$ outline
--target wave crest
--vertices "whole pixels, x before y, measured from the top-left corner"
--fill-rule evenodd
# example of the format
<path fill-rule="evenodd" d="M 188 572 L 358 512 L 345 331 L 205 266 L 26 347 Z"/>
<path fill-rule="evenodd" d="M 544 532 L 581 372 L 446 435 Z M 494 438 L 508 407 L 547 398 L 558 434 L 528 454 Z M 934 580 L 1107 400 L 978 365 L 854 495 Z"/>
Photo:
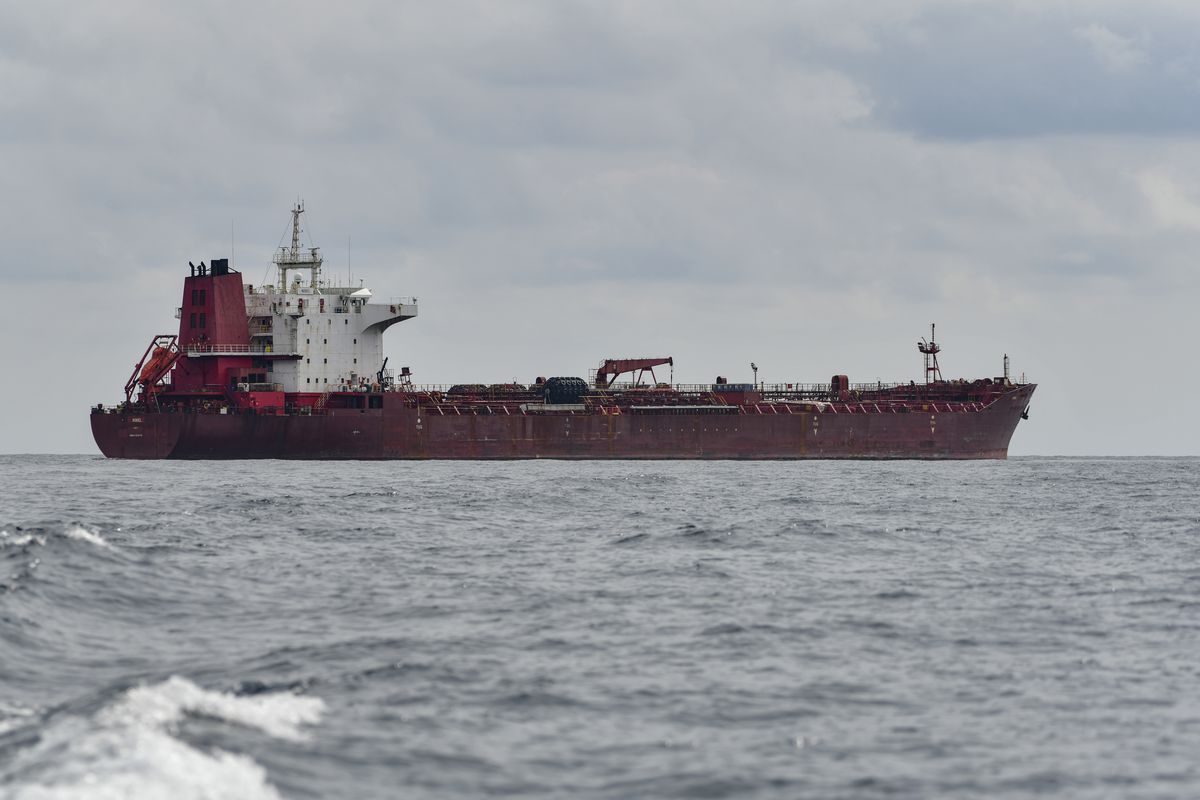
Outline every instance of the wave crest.
<path fill-rule="evenodd" d="M 112 546 L 97 532 L 88 529 L 78 524 L 72 524 L 65 530 L 65 535 L 69 538 L 90 543 L 100 547 L 108 548 Z"/>
<path fill-rule="evenodd" d="M 208 798 L 236 798 L 276 800 L 280 793 L 269 783 L 265 769 L 247 756 L 216 750 L 204 752 L 173 736 L 176 725 L 188 714 L 202 715 L 253 728 L 275 737 L 293 740 L 304 738 L 303 726 L 316 723 L 326 708 L 322 699 L 283 693 L 245 697 L 203 689 L 185 678 L 173 676 L 163 682 L 131 688 L 90 718 L 68 717 L 47 727 L 38 743 L 18 756 L 12 774 L 0 778 L 16 778 L 15 800 L 65 800 L 69 798 L 171 798 L 177 800 Z"/>

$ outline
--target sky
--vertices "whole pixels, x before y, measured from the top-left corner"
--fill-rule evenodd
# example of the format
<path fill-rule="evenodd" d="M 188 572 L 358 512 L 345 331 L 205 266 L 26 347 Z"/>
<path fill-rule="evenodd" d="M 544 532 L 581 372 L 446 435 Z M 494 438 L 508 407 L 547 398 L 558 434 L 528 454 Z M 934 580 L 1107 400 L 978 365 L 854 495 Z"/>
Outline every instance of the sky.
<path fill-rule="evenodd" d="M 0 3 L 0 279 L 6 310 L 0 317 L 0 452 L 94 453 L 87 407 L 122 399 L 124 382 L 154 333 L 173 332 L 188 262 L 231 256 L 249 283 L 263 283 L 297 197 L 305 201 L 308 234 L 325 252 L 327 275 L 353 274 L 382 298 L 416 295 L 421 315 L 388 331 L 385 354 L 427 383 L 529 381 L 537 375 L 584 375 L 604 357 L 674 356 L 677 381 L 749 380 L 752 360 L 762 381 L 921 380 L 917 341 L 936 321 L 945 377 L 998 376 L 1004 356 L 1039 389 L 1011 444 L 1012 455 L 1200 455 L 1197 368 L 1200 214 L 1200 4 L 1180 2 L 887 2 L 623 2 L 452 2 L 72 3 Z"/>

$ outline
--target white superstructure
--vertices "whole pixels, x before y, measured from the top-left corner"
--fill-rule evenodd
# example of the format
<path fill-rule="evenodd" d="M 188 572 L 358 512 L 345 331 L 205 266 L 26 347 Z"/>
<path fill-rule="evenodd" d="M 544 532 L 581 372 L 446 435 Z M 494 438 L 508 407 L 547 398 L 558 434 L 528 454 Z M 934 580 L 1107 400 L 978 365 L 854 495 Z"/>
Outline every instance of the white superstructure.
<path fill-rule="evenodd" d="M 386 304 L 370 302 L 373 293 L 368 288 L 329 286 L 320 277 L 322 259 L 318 247 L 300 248 L 300 215 L 304 210 L 300 203 L 292 209 L 293 226 L 291 247 L 281 247 L 273 260 L 278 268 L 278 283 L 270 286 L 244 286 L 252 353 L 263 353 L 268 372 L 266 382 L 278 384 L 283 392 L 325 392 L 359 388 L 376 383 L 384 366 L 383 332 L 392 325 L 418 315 L 416 298 L 407 298 Z M 288 274 L 298 270 L 308 270 L 309 280 L 304 282 L 299 274 Z"/>

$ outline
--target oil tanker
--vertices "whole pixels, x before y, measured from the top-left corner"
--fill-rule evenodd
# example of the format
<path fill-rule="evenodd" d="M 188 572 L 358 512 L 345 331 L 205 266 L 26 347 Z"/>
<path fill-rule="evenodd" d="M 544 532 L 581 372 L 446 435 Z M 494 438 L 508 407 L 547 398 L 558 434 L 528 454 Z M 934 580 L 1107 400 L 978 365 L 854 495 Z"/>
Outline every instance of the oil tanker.
<path fill-rule="evenodd" d="M 383 355 L 384 331 L 419 314 L 415 297 L 376 303 L 369 288 L 333 285 L 322 279 L 320 248 L 301 245 L 301 203 L 292 208 L 291 244 L 280 246 L 273 259 L 278 276 L 272 285 L 248 285 L 224 258 L 188 265 L 176 332 L 153 337 L 126 383 L 123 402 L 91 408 L 91 427 L 97 445 L 106 457 L 146 459 L 806 459 L 1004 459 L 1019 420 L 1026 419 L 1035 384 L 1010 380 L 1007 355 L 1002 376 L 967 380 L 943 380 L 934 333 L 917 343 L 925 365 L 923 382 L 854 384 L 841 374 L 822 384 L 757 382 L 739 383 L 718 376 L 711 384 L 675 384 L 672 357 L 606 358 L 584 377 L 538 377 L 529 383 L 417 385 L 409 369 L 390 370 Z M 660 382 L 654 368 L 670 370 L 671 380 Z"/>

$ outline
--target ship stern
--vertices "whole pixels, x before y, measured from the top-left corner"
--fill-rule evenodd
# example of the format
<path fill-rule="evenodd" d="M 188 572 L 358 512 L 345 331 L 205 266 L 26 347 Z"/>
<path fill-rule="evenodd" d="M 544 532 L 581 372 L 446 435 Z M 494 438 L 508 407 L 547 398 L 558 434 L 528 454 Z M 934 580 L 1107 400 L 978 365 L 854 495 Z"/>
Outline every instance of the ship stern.
<path fill-rule="evenodd" d="M 108 458 L 141 459 L 161 459 L 169 457 L 179 436 L 178 414 L 112 409 L 97 406 L 92 409 L 90 417 L 93 436 L 100 451 Z"/>

